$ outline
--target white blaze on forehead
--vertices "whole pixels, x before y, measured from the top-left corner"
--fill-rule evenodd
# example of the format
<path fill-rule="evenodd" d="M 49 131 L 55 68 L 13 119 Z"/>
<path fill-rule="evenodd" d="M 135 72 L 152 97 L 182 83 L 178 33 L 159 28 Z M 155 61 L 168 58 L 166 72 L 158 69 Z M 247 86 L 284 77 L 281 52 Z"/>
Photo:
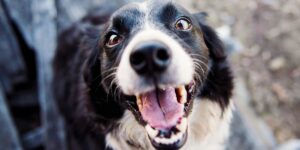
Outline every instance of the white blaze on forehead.
<path fill-rule="evenodd" d="M 149 16 L 149 11 L 150 13 L 149 5 L 149 1 L 146 0 L 145 2 L 139 4 L 139 10 L 143 12 L 145 15 L 145 17 L 143 19 L 143 28 L 146 29 L 150 28 L 149 19 L 150 21 Z"/>

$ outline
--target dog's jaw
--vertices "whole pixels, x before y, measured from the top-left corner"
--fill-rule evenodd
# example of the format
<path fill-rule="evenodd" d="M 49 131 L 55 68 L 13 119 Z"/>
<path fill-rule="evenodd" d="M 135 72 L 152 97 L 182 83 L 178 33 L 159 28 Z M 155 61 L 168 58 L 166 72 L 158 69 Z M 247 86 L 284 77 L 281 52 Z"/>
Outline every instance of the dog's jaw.
<path fill-rule="evenodd" d="M 230 134 L 229 133 L 230 124 L 234 107 L 232 102 L 227 109 L 223 111 L 220 106 L 216 103 L 210 100 L 206 99 L 198 100 L 200 99 L 195 99 L 193 104 L 194 109 L 189 116 L 188 122 L 189 126 L 187 133 L 187 139 L 186 144 L 179 150 L 208 149 L 216 149 L 221 150 L 225 149 L 225 144 L 226 140 Z M 133 115 L 131 111 L 126 111 L 122 119 L 118 122 L 120 126 L 106 136 L 107 146 L 112 148 L 116 150 L 128 149 L 135 150 L 154 150 L 154 149 L 149 139 L 145 128 L 138 123 Z M 126 143 L 130 140 L 130 144 Z"/>

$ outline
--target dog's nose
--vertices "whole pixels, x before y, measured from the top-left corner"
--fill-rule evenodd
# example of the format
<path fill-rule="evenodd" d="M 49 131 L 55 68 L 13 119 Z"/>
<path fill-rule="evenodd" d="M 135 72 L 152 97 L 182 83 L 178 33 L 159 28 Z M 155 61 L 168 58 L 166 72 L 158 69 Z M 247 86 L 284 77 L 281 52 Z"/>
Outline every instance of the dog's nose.
<path fill-rule="evenodd" d="M 168 66 L 170 63 L 171 57 L 170 52 L 167 46 L 160 42 L 156 41 L 149 41 L 138 44 L 137 46 L 136 46 L 130 56 L 130 63 L 133 69 L 139 74 L 143 74 L 160 73 L 166 70 Z"/>

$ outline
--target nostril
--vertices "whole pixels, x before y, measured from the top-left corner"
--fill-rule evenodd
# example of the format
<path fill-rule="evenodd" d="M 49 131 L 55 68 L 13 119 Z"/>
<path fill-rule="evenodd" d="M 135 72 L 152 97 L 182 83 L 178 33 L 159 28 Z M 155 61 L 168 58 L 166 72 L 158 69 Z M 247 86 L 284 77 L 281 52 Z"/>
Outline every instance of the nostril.
<path fill-rule="evenodd" d="M 156 58 L 161 61 L 168 61 L 170 56 L 169 55 L 168 51 L 164 49 L 158 49 L 156 54 Z"/>
<path fill-rule="evenodd" d="M 135 65 L 139 65 L 139 64 L 143 63 L 144 59 L 143 56 L 144 55 L 138 52 L 136 52 L 132 54 L 130 58 L 130 60 L 131 64 Z"/>
<path fill-rule="evenodd" d="M 158 49 L 154 52 L 153 61 L 154 59 L 154 64 L 153 64 L 157 71 L 163 71 L 168 67 L 170 60 L 170 55 L 167 49 L 164 48 L 160 48 Z"/>
<path fill-rule="evenodd" d="M 145 55 L 141 52 L 137 51 L 130 55 L 130 63 L 134 70 L 137 70 L 135 71 L 139 72 L 143 71 L 147 64 L 146 65 Z"/>

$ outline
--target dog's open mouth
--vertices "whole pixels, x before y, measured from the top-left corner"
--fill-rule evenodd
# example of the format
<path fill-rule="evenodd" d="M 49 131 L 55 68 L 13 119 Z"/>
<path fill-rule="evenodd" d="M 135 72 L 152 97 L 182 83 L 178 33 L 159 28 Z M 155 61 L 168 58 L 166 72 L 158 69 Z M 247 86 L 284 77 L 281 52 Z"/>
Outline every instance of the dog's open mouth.
<path fill-rule="evenodd" d="M 150 140 L 153 146 L 158 149 L 178 149 L 184 145 L 186 141 L 187 135 L 188 120 L 187 119 L 188 114 L 191 108 L 191 104 L 194 91 L 194 82 L 189 83 L 191 84 L 175 87 L 157 88 L 153 90 L 148 92 L 142 93 L 136 95 L 136 106 L 135 111 L 138 112 L 140 117 L 139 120 L 142 119 L 145 124 L 145 128 L 148 134 Z"/>

